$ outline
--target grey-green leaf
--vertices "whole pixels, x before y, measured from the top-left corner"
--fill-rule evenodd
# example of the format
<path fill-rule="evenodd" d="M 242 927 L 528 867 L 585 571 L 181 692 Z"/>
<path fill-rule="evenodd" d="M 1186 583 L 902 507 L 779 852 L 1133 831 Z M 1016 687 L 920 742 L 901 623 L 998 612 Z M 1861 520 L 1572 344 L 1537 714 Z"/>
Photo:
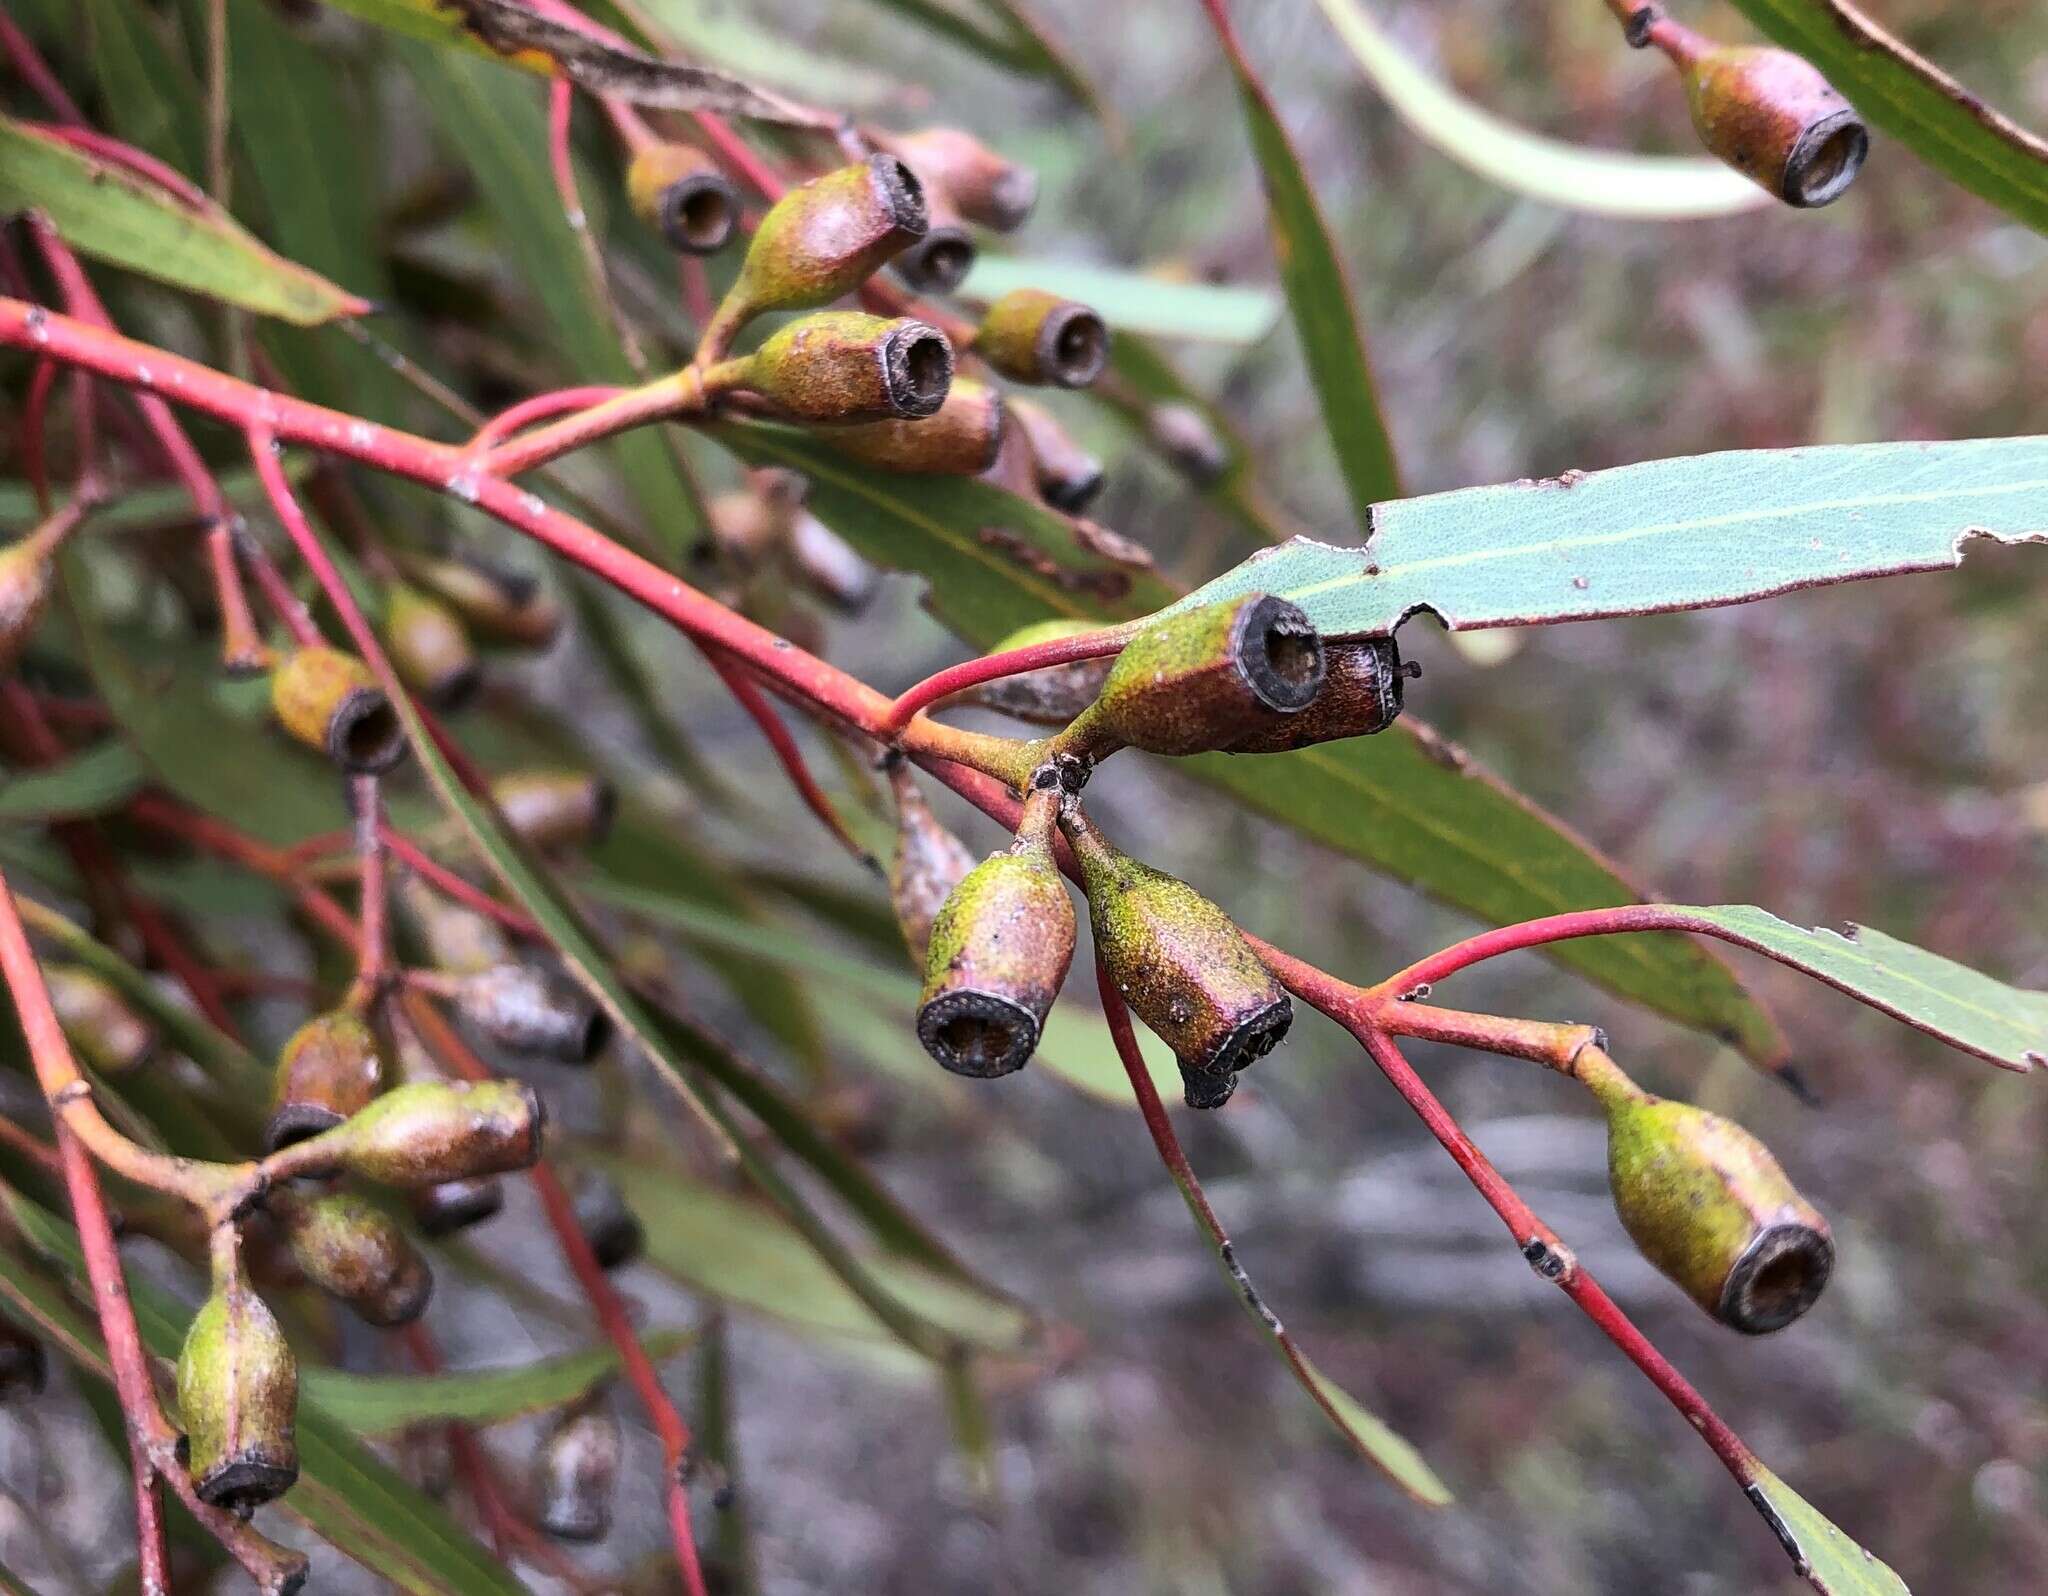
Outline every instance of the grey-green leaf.
<path fill-rule="evenodd" d="M 2017 1072 L 2048 1068 L 2048 992 L 2013 987 L 1927 950 L 1853 923 L 1839 933 L 1825 928 L 1803 929 L 1751 905 L 1675 908 L 1666 910 L 1696 922 L 1700 930 L 1781 961 L 1956 1048 Z"/>
<path fill-rule="evenodd" d="M 1849 1537 L 1763 1465 L 1753 1463 L 1754 1477 L 1744 1490 L 1774 1531 L 1796 1568 L 1820 1596 L 1911 1596 L 1909 1589 L 1897 1573 Z"/>
<path fill-rule="evenodd" d="M 271 252 L 225 213 L 190 206 L 157 187 L 30 125 L 0 116 L 0 213 L 39 208 L 73 247 L 87 256 L 241 308 L 306 326 L 366 313 L 369 304 L 308 269 Z"/>
<path fill-rule="evenodd" d="M 99 814 L 120 804 L 141 785 L 145 774 L 141 760 L 127 744 L 117 741 L 103 743 L 47 769 L 11 775 L 0 788 L 0 822 L 38 821 Z"/>
<path fill-rule="evenodd" d="M 1251 559 L 1182 600 L 1179 608 L 1255 591 L 1272 592 L 1300 604 L 1329 637 L 1384 634 L 1415 613 L 1429 610 L 1453 630 L 1611 617 L 1722 606 L 1867 577 L 1954 568 L 1974 537 L 2014 543 L 2048 540 L 2048 435 L 1946 442 L 1906 442 L 1716 453 L 1429 495 L 1373 505 L 1365 547 L 1339 547 L 1302 538 Z"/>

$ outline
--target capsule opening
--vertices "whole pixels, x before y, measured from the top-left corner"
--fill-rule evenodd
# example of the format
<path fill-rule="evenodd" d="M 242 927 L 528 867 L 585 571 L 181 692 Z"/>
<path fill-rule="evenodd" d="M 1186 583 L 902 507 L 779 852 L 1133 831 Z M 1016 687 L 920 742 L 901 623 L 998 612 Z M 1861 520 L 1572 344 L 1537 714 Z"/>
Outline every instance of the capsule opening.
<path fill-rule="evenodd" d="M 1866 127 L 1852 110 L 1839 111 L 1810 126 L 1798 140 L 1786 166 L 1783 195 L 1788 202 L 1803 209 L 1824 206 L 1840 196 L 1853 183 L 1867 157 L 1869 142 Z"/>
<path fill-rule="evenodd" d="M 1291 1026 L 1293 1014 L 1290 1000 L 1284 994 L 1246 1018 L 1224 1040 L 1205 1068 L 1210 1071 L 1236 1072 L 1270 1052 L 1284 1040 Z"/>
<path fill-rule="evenodd" d="M 1062 474 L 1046 478 L 1041 484 L 1041 493 L 1048 505 L 1067 514 L 1079 514 L 1098 496 L 1106 481 L 1106 474 L 1100 462 L 1089 457 Z"/>
<path fill-rule="evenodd" d="M 1300 609 L 1286 601 L 1268 595 L 1253 605 L 1243 618 L 1240 635 L 1248 641 L 1238 652 L 1246 678 L 1256 696 L 1269 708 L 1285 713 L 1297 712 L 1312 702 L 1324 682 L 1327 663 L 1320 634 Z"/>
<path fill-rule="evenodd" d="M 309 1103 L 295 1103 L 281 1106 L 271 1116 L 265 1128 L 266 1151 L 273 1152 L 327 1131 L 343 1123 L 343 1116 L 333 1109 Z"/>
<path fill-rule="evenodd" d="M 1108 337 L 1105 325 L 1097 315 L 1083 307 L 1072 306 L 1055 316 L 1051 329 L 1051 357 L 1047 362 L 1052 379 L 1061 387 L 1082 388 L 1092 384 L 1101 373 L 1108 356 Z"/>
<path fill-rule="evenodd" d="M 929 208 L 923 185 L 912 169 L 897 157 L 878 153 L 870 158 L 869 167 L 894 227 L 911 237 L 922 237 L 929 224 Z"/>
<path fill-rule="evenodd" d="M 1833 1269 L 1835 1250 L 1830 1236 L 1806 1223 L 1790 1223 L 1771 1226 L 1753 1242 L 1731 1272 L 1722 1295 L 1720 1318 L 1733 1328 L 1748 1334 L 1763 1334 L 1782 1329 L 1806 1313 L 1821 1296 Z"/>
<path fill-rule="evenodd" d="M 936 293 L 952 292 L 966 277 L 976 260 L 976 248 L 971 238 L 960 228 L 945 227 L 929 231 L 923 240 L 906 251 L 897 262 L 900 272 L 913 287 Z"/>
<path fill-rule="evenodd" d="M 223 1464 L 195 1483 L 195 1491 L 202 1501 L 246 1519 L 254 1510 L 282 1496 L 297 1479 L 298 1469 L 257 1456 L 250 1456 Z"/>
<path fill-rule="evenodd" d="M 943 994 L 924 1006 L 917 1021 L 920 1040 L 938 1063 L 953 1073 L 980 1079 L 998 1078 L 1022 1068 L 1036 1048 L 1040 1027 L 1037 1017 L 1011 1000 L 986 992 L 956 991 Z"/>
<path fill-rule="evenodd" d="M 942 406 L 951 385 L 954 366 L 952 348 L 941 332 L 922 324 L 914 324 L 891 335 L 883 350 L 890 399 L 899 415 L 916 420 L 930 416 Z"/>
<path fill-rule="evenodd" d="M 714 253 L 727 245 L 738 223 L 738 202 L 730 185 L 721 175 L 705 173 L 685 177 L 669 187 L 662 201 L 662 231 L 673 247 L 688 254 L 702 255 Z"/>
<path fill-rule="evenodd" d="M 396 711 L 381 691 L 365 688 L 351 693 L 341 704 L 330 721 L 327 741 L 330 758 L 354 774 L 380 774 L 399 764 L 406 752 L 405 732 Z"/>

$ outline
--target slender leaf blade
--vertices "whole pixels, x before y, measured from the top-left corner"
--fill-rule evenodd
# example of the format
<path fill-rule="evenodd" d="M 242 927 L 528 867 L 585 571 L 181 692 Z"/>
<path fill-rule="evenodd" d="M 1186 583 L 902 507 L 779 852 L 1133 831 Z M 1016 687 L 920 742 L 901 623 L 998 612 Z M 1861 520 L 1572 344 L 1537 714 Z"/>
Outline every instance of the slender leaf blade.
<path fill-rule="evenodd" d="M 1354 1445 L 1419 1502 L 1434 1507 L 1448 1506 L 1456 1499 L 1412 1443 L 1406 1440 L 1327 1376 L 1303 1354 L 1298 1354 L 1309 1382 L 1334 1411 L 1331 1415 Z"/>
<path fill-rule="evenodd" d="M 192 208 L 152 184 L 23 122 L 0 116 L 0 211 L 42 209 L 71 246 L 88 256 L 210 298 L 300 325 L 316 325 L 366 312 L 369 305 L 316 273 L 273 253 L 225 213 Z"/>
<path fill-rule="evenodd" d="M 1744 1486 L 1747 1496 L 1774 1531 L 1796 1568 L 1820 1596 L 1910 1596 L 1910 1590 L 1896 1572 L 1850 1538 L 1763 1465 L 1752 1462 L 1753 1478 Z"/>
<path fill-rule="evenodd" d="M 301 1368 L 301 1389 L 304 1395 L 357 1434 L 387 1434 L 426 1421 L 454 1421 L 485 1426 L 553 1408 L 574 1400 L 619 1369 L 619 1355 L 611 1347 L 598 1347 L 519 1365 L 460 1369 L 437 1375 L 365 1373 L 318 1366 Z M 649 1356 L 659 1362 L 689 1347 L 697 1338 L 690 1332 L 669 1329 L 643 1337 Z"/>
<path fill-rule="evenodd" d="M 1261 171 L 1279 273 L 1326 428 L 1357 515 L 1363 520 L 1374 502 L 1399 492 L 1399 472 L 1348 281 L 1321 208 L 1275 107 L 1238 44 L 1222 0 L 1206 0 L 1236 83 L 1248 134 Z"/>
<path fill-rule="evenodd" d="M 1944 442 L 1904 442 L 1716 453 L 1422 496 L 1373 506 L 1366 546 L 1345 548 L 1300 538 L 1248 561 L 1181 600 L 1178 609 L 1260 590 L 1300 603 L 1328 637 L 1379 636 L 1426 609 L 1452 630 L 1625 616 L 1737 604 L 1802 589 L 1879 576 L 1954 568 L 1974 538 L 2013 543 L 2048 541 L 2048 435 Z"/>
<path fill-rule="evenodd" d="M 1699 929 L 1783 962 L 1960 1050 L 2017 1072 L 2048 1068 L 2048 991 L 2018 988 L 1872 928 L 1850 923 L 1841 931 L 1801 928 L 1752 905 L 1727 905 L 1701 908 L 1673 907 L 1672 911 L 1697 923 Z"/>
<path fill-rule="evenodd" d="M 1774 203 L 1770 194 L 1731 168 L 1711 158 L 1650 156 L 1595 149 L 1532 133 L 1467 101 L 1407 56 L 1358 0 L 1318 0 L 1326 16 L 1390 106 L 1413 132 L 1451 159 L 1504 188 L 1567 210 L 1634 219 L 1687 219 L 1726 215 Z"/>
<path fill-rule="evenodd" d="M 1843 0 L 1735 0 L 1736 7 L 1774 41 L 1805 56 L 1878 128 L 1893 135 L 1950 178 L 2039 231 L 2048 233 L 2048 142 L 1995 109 L 1877 25 L 1865 12 Z"/>
<path fill-rule="evenodd" d="M 10 776 L 0 788 L 0 822 L 42 821 L 99 814 L 120 805 L 141 785 L 146 774 L 140 759 L 126 743 L 116 741 L 99 744 L 52 767 Z"/>
<path fill-rule="evenodd" d="M 1279 297 L 1263 287 L 1168 280 L 1139 271 L 1070 260 L 1053 260 L 983 253 L 957 291 L 961 298 L 986 304 L 1017 288 L 1038 288 L 1089 305 L 1116 331 L 1230 344 L 1251 344 L 1269 334 L 1281 310 Z"/>

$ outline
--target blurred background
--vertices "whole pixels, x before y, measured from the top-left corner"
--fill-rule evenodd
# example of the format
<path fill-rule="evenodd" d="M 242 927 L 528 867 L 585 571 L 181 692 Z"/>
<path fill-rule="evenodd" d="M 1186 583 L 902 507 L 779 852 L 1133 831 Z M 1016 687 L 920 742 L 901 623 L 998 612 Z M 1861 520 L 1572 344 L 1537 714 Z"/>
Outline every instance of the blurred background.
<path fill-rule="evenodd" d="M 1309 1015 L 1223 1114 L 1176 1120 L 1253 1277 L 1318 1363 L 1416 1444 L 1459 1499 L 1442 1512 L 1416 1507 L 1343 1448 L 1262 1343 L 1191 1228 L 1137 1121 L 1035 1069 L 993 1087 L 938 1079 L 906 1031 L 839 1059 L 839 1084 L 879 1174 L 977 1265 L 1064 1327 L 1047 1358 L 989 1374 L 994 1474 L 964 1467 L 930 1375 L 737 1313 L 729 1326 L 744 1505 L 768 1592 L 1419 1593 L 1728 1595 L 1803 1589 L 1751 1509 L 1660 1397 L 1516 1255 L 1497 1222 L 1348 1040 Z M 1829 210 L 1650 224 L 1583 217 L 1505 193 L 1427 147 L 1389 113 L 1312 0 L 1246 0 L 1239 25 L 1316 182 L 1348 265 L 1410 492 L 1717 449 L 2041 431 L 2048 414 L 2048 242 L 1952 186 L 1880 134 L 1857 188 Z M 1841 1265 L 1821 1307 L 1783 1335 L 1752 1342 L 1719 1330 L 1636 1258 L 1605 1199 L 1602 1131 L 1579 1093 L 1532 1067 L 1417 1047 L 1417 1063 L 1500 1167 L 1772 1468 L 1925 1593 L 2039 1590 L 2048 1560 L 2048 1256 L 2041 1086 L 1970 1061 L 1757 959 L 1740 966 L 1782 1021 L 1823 1106 L 1807 1109 L 1728 1052 L 1523 957 L 1459 980 L 1456 1004 L 1602 1024 L 1643 1084 L 1735 1116 L 1764 1138 L 1837 1228 Z M 1802 924 L 1861 920 L 2022 985 L 2048 986 L 2048 566 L 2039 549 L 1981 550 L 1956 574 L 1873 582 L 1703 615 L 1568 626 L 1452 642 L 1425 621 L 1402 634 L 1424 671 L 1408 705 L 1611 855 L 1654 896 L 1759 904 Z M 1274 281 L 1264 211 L 1228 76 L 1193 0 L 1037 0 L 1115 110 L 1121 142 L 1071 105 L 932 39 L 884 4 L 702 0 L 685 7 L 726 62 L 898 123 L 958 123 L 1041 171 L 1041 203 L 1016 252 L 1235 285 Z M 1370 979 L 1470 930 L 1469 923 L 1141 761 L 1118 761 L 1089 795 L 1123 844 L 1217 897 L 1248 926 L 1341 973 Z M 1597 0 L 1362 0 L 1408 55 L 1474 101 L 1533 130 L 1600 147 L 1687 154 L 1696 147 L 1666 65 L 1628 50 Z M 1283 511 L 1322 537 L 1357 535 L 1285 320 L 1252 342 L 1172 345 L 1180 365 L 1239 425 Z M 2048 124 L 2048 10 L 2033 0 L 1876 0 L 1880 19 L 2022 122 Z M 1250 551 L 1241 531 L 1094 406 L 1058 396 L 1060 417 L 1112 463 L 1096 518 L 1146 544 L 1175 576 L 1198 579 Z M 874 886 L 821 839 L 767 771 L 753 729 L 676 653 L 673 707 L 702 747 L 748 776 L 750 825 L 686 811 L 721 846 L 880 903 Z M 890 689 L 958 657 L 959 645 L 919 610 L 914 579 L 891 577 L 880 608 L 827 634 L 832 659 Z M 498 1362 L 538 1333 L 453 1292 L 435 1313 L 452 1359 Z M 47 1518 L 83 1585 L 106 1558 L 94 1516 L 123 1510 L 105 1480 Z M 642 1481 L 594 1565 L 629 1572 L 660 1545 L 656 1499 Z M 543 1282 L 549 1270 L 522 1199 L 477 1245 Z M 577 673 L 546 667 L 522 684 L 632 744 L 577 698 Z M 667 1323 L 694 1310 L 640 1265 L 622 1283 Z M 685 970 L 692 997 L 766 1058 L 775 1045 Z M 20 1522 L 0 1527 L 16 1568 L 59 1556 Z M 1752 37 L 1728 6 L 1676 7 L 1716 38 Z M 978 816 L 941 806 L 977 852 L 999 840 Z M 344 1566 L 322 1554 L 314 1588 L 350 1589 Z M 0 1453 L 29 1444 L 5 1418 Z"/>

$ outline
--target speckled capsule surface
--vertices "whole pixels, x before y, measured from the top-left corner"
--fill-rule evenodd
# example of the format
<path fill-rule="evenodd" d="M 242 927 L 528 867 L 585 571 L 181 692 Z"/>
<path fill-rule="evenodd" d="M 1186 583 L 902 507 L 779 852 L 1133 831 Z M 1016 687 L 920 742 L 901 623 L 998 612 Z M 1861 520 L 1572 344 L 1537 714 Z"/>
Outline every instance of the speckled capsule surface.
<path fill-rule="evenodd" d="M 933 923 L 946 899 L 976 863 L 973 852 L 936 818 L 906 760 L 899 757 L 889 760 L 888 774 L 897 817 L 895 844 L 890 865 L 890 898 L 899 928 L 914 964 L 923 969 Z"/>
<path fill-rule="evenodd" d="M 1183 1077 L 1186 1103 L 1192 1108 L 1218 1108 L 1232 1095 L 1236 1073 L 1283 1041 L 1293 1019 L 1290 999 L 1225 912 L 1185 883 L 1137 861 L 1114 847 L 1074 804 L 1062 816 L 1062 826 L 1083 872 L 1096 951 L 1129 1008 L 1174 1050 Z"/>
<path fill-rule="evenodd" d="M 397 1086 L 342 1125 L 317 1137 L 308 1150 L 326 1157 L 308 1168 L 337 1169 L 383 1184 L 404 1187 L 429 1186 L 529 1168 L 540 1154 L 545 1116 L 541 1101 L 531 1087 L 519 1082 L 498 1080 L 474 1083 L 415 1082 Z"/>
<path fill-rule="evenodd" d="M 1288 601 L 1265 594 L 1250 594 L 1170 615 L 1142 629 L 1119 654 L 1096 701 L 1057 741 L 1073 753 L 1095 758 L 1125 745 L 1172 757 L 1227 748 L 1281 716 L 1299 713 L 1311 704 L 1323 685 L 1326 667 L 1322 638 L 1303 612 Z"/>
<path fill-rule="evenodd" d="M 1086 306 L 1042 290 L 1023 288 L 1002 295 L 988 307 L 974 340 L 973 350 L 1001 375 L 1022 383 L 1075 389 L 1089 386 L 1100 376 L 1109 355 L 1109 334 L 1101 318 Z"/>
<path fill-rule="evenodd" d="M 953 353 L 945 337 L 929 325 L 909 318 L 889 319 L 847 311 L 815 313 L 776 330 L 746 362 L 744 385 L 783 418 L 822 426 L 931 416 L 941 409 L 953 380 Z"/>
<path fill-rule="evenodd" d="M 1007 410 L 1002 395 L 989 385 L 967 378 L 956 378 L 937 411 L 923 419 L 894 419 L 832 429 L 823 436 L 832 447 L 876 469 L 905 474 L 976 476 L 994 466 L 1004 435 Z"/>
<path fill-rule="evenodd" d="M 297 1382 L 297 1363 L 276 1319 L 238 1267 L 220 1279 L 188 1328 L 175 1372 L 179 1414 L 185 1433 L 185 1462 L 200 1500 L 243 1515 L 283 1494 L 297 1479 L 298 1459 L 294 1429 Z"/>
<path fill-rule="evenodd" d="M 296 648 L 272 671 L 271 704 L 278 721 L 295 739 L 327 756 L 341 769 L 354 774 L 379 774 L 396 766 L 407 753 L 402 725 L 368 667 L 354 656 L 321 644 Z"/>
<path fill-rule="evenodd" d="M 1636 1087 L 1611 1063 L 1581 1072 L 1608 1116 L 1610 1186 L 1622 1222 L 1643 1255 L 1716 1320 L 1746 1334 L 1764 1334 L 1792 1324 L 1818 1301 L 1832 1271 L 1836 1251 L 1828 1223 L 1800 1194 L 1764 1144 L 1737 1124 L 1691 1105 L 1657 1097 Z"/>
<path fill-rule="evenodd" d="M 885 152 L 825 174 L 790 190 L 769 209 L 756 229 L 727 305 L 744 308 L 745 315 L 817 307 L 852 291 L 903 248 L 924 235 L 929 223 L 924 187 L 908 165 Z"/>
<path fill-rule="evenodd" d="M 1076 916 L 1051 848 L 1051 830 L 1062 797 L 1055 787 L 1031 793 L 1017 839 L 1009 850 L 990 856 L 966 875 L 947 899 L 932 927 L 917 1020 L 918 1038 L 936 1061 L 957 1075 L 994 1078 L 1022 1068 L 1036 1048 L 1045 1019 L 1068 973 L 1076 938 Z"/>
<path fill-rule="evenodd" d="M 266 1126 L 266 1146 L 273 1150 L 335 1127 L 373 1102 L 385 1078 L 383 1055 L 374 1031 L 361 1014 L 344 1008 L 316 1015 L 299 1027 L 281 1049 L 275 1073 L 271 1109 Z"/>
<path fill-rule="evenodd" d="M 402 1230 L 387 1214 L 356 1195 L 330 1192 L 317 1197 L 280 1204 L 279 1221 L 293 1258 L 309 1282 L 348 1305 L 365 1323 L 389 1328 L 413 1321 L 424 1311 L 432 1292 L 433 1278 L 429 1265 Z"/>

